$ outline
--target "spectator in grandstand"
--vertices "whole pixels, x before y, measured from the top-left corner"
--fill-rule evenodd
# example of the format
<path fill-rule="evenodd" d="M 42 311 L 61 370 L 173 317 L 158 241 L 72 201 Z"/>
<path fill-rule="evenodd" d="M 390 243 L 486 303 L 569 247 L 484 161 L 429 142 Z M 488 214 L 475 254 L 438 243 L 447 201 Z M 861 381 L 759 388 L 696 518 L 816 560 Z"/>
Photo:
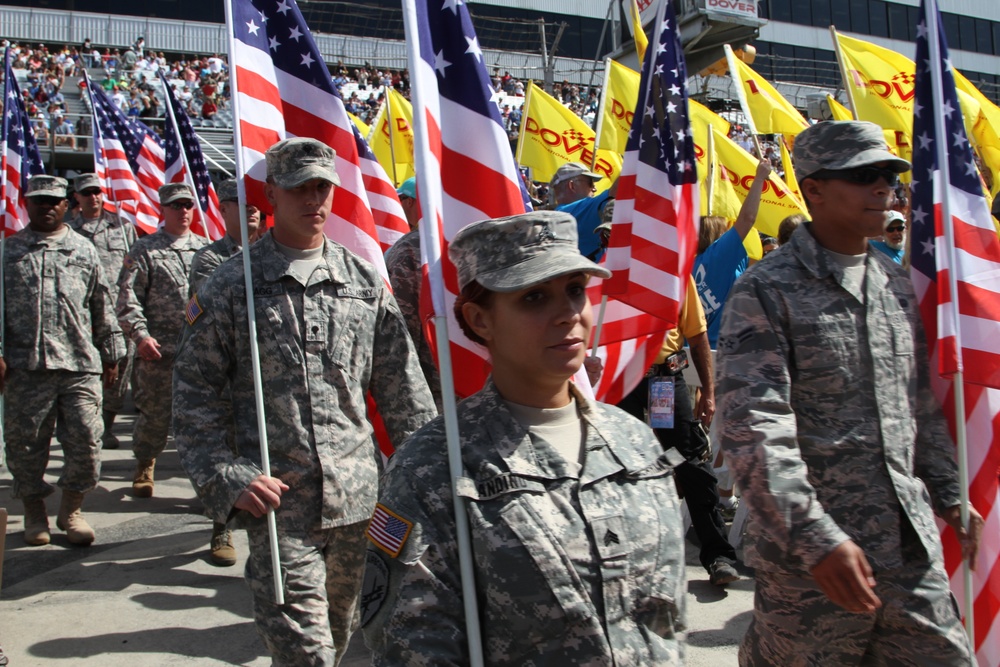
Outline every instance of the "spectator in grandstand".
<path fill-rule="evenodd" d="M 578 227 L 578 241 L 581 254 L 593 261 L 599 261 L 603 253 L 600 247 L 599 238 L 595 231 L 601 221 L 601 213 L 609 201 L 614 198 L 617 187 L 617 181 L 607 190 L 595 196 L 597 182 L 605 177 L 592 171 L 579 162 L 569 162 L 558 168 L 551 181 L 550 188 L 557 210 L 568 213 L 576 219 Z"/>
<path fill-rule="evenodd" d="M 763 187 L 772 170 L 769 160 L 763 159 L 758 162 L 753 182 L 733 226 L 727 230 L 728 222 L 724 217 L 712 216 L 703 218 L 699 230 L 698 253 L 696 257 L 693 272 L 708 323 L 708 335 L 712 350 L 716 347 L 722 311 L 729 293 L 736 280 L 748 267 L 748 256 L 743 242 L 752 229 L 757 216 Z"/>
<path fill-rule="evenodd" d="M 55 117 L 53 131 L 55 146 L 66 146 L 76 150 L 76 138 L 74 135 L 74 129 L 72 125 L 61 111 Z"/>
<path fill-rule="evenodd" d="M 213 120 L 218 112 L 218 108 L 214 100 L 214 96 L 211 96 L 206 99 L 201 108 L 201 115 L 204 120 Z"/>
<path fill-rule="evenodd" d="M 126 50 L 121 57 L 118 68 L 118 74 L 119 78 L 126 78 L 130 79 L 133 77 L 136 66 L 138 60 L 138 56 L 134 48 L 130 46 Z"/>
<path fill-rule="evenodd" d="M 885 254 L 897 264 L 902 264 L 905 251 L 906 239 L 906 222 L 903 214 L 895 210 L 891 210 L 887 213 L 884 226 L 883 240 L 869 240 L 871 245 Z"/>

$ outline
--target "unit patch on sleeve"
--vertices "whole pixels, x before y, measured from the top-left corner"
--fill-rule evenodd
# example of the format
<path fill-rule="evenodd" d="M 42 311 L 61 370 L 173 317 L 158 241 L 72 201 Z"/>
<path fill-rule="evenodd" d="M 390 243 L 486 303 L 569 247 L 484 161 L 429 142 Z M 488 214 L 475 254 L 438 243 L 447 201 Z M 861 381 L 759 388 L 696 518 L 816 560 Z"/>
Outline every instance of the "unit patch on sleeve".
<path fill-rule="evenodd" d="M 376 507 L 366 532 L 367 537 L 378 547 L 394 558 L 398 556 L 404 545 L 413 527 L 413 523 L 401 517 L 380 503 Z"/>
<path fill-rule="evenodd" d="M 199 303 L 197 294 L 194 294 L 186 306 L 186 319 L 189 326 L 194 324 L 200 316 L 204 312 Z"/>

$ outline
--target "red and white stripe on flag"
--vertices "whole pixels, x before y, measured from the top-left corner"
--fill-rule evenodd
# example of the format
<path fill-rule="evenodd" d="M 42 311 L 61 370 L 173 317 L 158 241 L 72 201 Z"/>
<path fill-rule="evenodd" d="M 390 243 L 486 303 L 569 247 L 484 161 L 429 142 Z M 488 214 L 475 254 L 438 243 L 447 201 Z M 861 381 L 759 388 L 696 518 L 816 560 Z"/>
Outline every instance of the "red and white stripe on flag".
<path fill-rule="evenodd" d="M 25 226 L 28 220 L 24 196 L 30 176 L 44 173 L 41 159 L 30 120 L 25 110 L 19 87 L 11 66 L 10 46 L 4 50 L 5 75 L 3 92 L 4 111 L 0 118 L 0 200 L 0 232 L 4 235 L 12 234 Z"/>
<path fill-rule="evenodd" d="M 1000 667 L 1000 419 L 1000 245 L 988 209 L 962 119 L 943 30 L 934 0 L 924 0 L 917 32 L 913 151 L 911 273 L 931 353 L 932 386 L 954 436 L 959 428 L 965 429 L 969 500 L 984 518 L 985 524 L 973 578 L 972 602 L 976 656 L 981 667 Z M 962 551 L 952 529 L 942 526 L 942 541 L 953 593 L 965 604 Z M 955 380 L 962 377 L 965 399 L 964 414 L 956 414 Z M 931 39 L 937 43 L 937 57 L 931 57 Z M 937 24 L 936 35 L 927 27 Z"/>
<path fill-rule="evenodd" d="M 383 277 L 387 277 L 374 211 L 387 198 L 395 198 L 395 190 L 379 189 L 369 196 L 353 126 L 312 36 L 295 1 L 287 0 L 261 12 L 248 0 L 231 0 L 232 13 L 230 62 L 234 64 L 236 87 L 233 94 L 238 97 L 241 161 L 248 202 L 269 213 L 270 207 L 263 193 L 266 175 L 265 151 L 279 140 L 295 137 L 310 137 L 323 142 L 336 151 L 336 171 L 342 183 L 335 190 L 332 209 L 324 230 L 329 237 L 376 266 Z M 402 209 L 383 204 L 381 210 L 401 218 Z M 368 168 L 368 186 L 373 188 L 379 174 Z"/>

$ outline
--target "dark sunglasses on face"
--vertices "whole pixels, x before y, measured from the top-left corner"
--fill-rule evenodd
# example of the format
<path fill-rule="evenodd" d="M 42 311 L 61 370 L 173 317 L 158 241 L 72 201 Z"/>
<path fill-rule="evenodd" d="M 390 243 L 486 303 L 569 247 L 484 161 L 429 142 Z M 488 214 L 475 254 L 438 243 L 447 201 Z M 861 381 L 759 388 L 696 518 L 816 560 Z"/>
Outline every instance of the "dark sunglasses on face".
<path fill-rule="evenodd" d="M 52 207 L 57 206 L 64 201 L 64 198 L 49 196 L 35 196 L 30 198 L 37 204 L 41 206 Z"/>
<path fill-rule="evenodd" d="M 101 190 L 97 188 L 92 188 L 90 189 L 86 189 L 79 192 L 80 195 L 86 197 L 98 196 L 102 194 Z"/>
<path fill-rule="evenodd" d="M 169 207 L 175 210 L 189 210 L 194 207 L 194 203 L 191 201 L 176 201 L 168 204 Z"/>
<path fill-rule="evenodd" d="M 891 226 L 887 228 L 886 227 L 886 231 L 890 233 L 898 233 L 903 232 L 904 228 L 903 226 Z"/>
<path fill-rule="evenodd" d="M 871 185 L 877 182 L 879 178 L 883 178 L 889 187 L 895 187 L 898 183 L 898 173 L 889 169 L 871 166 L 850 169 L 832 170 L 825 169 L 810 175 L 809 178 L 824 180 L 834 179 L 860 185 Z"/>

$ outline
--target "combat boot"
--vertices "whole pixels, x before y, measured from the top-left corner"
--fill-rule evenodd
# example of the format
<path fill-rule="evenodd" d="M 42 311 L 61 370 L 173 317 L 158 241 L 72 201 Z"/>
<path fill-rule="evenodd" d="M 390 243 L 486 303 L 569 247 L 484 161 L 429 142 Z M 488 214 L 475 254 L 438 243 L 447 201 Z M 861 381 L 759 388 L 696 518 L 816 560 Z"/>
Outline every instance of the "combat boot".
<path fill-rule="evenodd" d="M 134 496 L 140 498 L 147 498 L 152 497 L 154 485 L 153 474 L 154 476 L 155 458 L 148 460 L 137 460 L 136 469 L 134 475 L 132 487 Z"/>
<path fill-rule="evenodd" d="M 113 434 L 113 427 L 116 416 L 116 412 L 105 410 L 102 413 L 104 425 L 104 432 L 102 438 L 102 448 L 110 450 L 118 449 L 120 445 L 118 438 Z"/>
<path fill-rule="evenodd" d="M 49 544 L 51 540 L 46 507 L 42 497 L 32 497 L 22 499 L 24 510 L 24 540 L 27 545 L 34 546 L 40 546 Z"/>
<path fill-rule="evenodd" d="M 65 532 L 70 543 L 75 545 L 84 546 L 90 545 L 95 540 L 95 534 L 93 529 L 83 517 L 80 509 L 85 494 L 79 492 L 64 490 L 62 494 L 61 502 L 56 524 L 59 529 Z"/>
<path fill-rule="evenodd" d="M 226 524 L 217 522 L 213 524 L 213 530 L 210 549 L 210 558 L 213 564 L 220 566 L 231 566 L 235 564 L 237 560 L 237 554 L 232 542 L 232 535 L 230 530 L 228 530 Z"/>

